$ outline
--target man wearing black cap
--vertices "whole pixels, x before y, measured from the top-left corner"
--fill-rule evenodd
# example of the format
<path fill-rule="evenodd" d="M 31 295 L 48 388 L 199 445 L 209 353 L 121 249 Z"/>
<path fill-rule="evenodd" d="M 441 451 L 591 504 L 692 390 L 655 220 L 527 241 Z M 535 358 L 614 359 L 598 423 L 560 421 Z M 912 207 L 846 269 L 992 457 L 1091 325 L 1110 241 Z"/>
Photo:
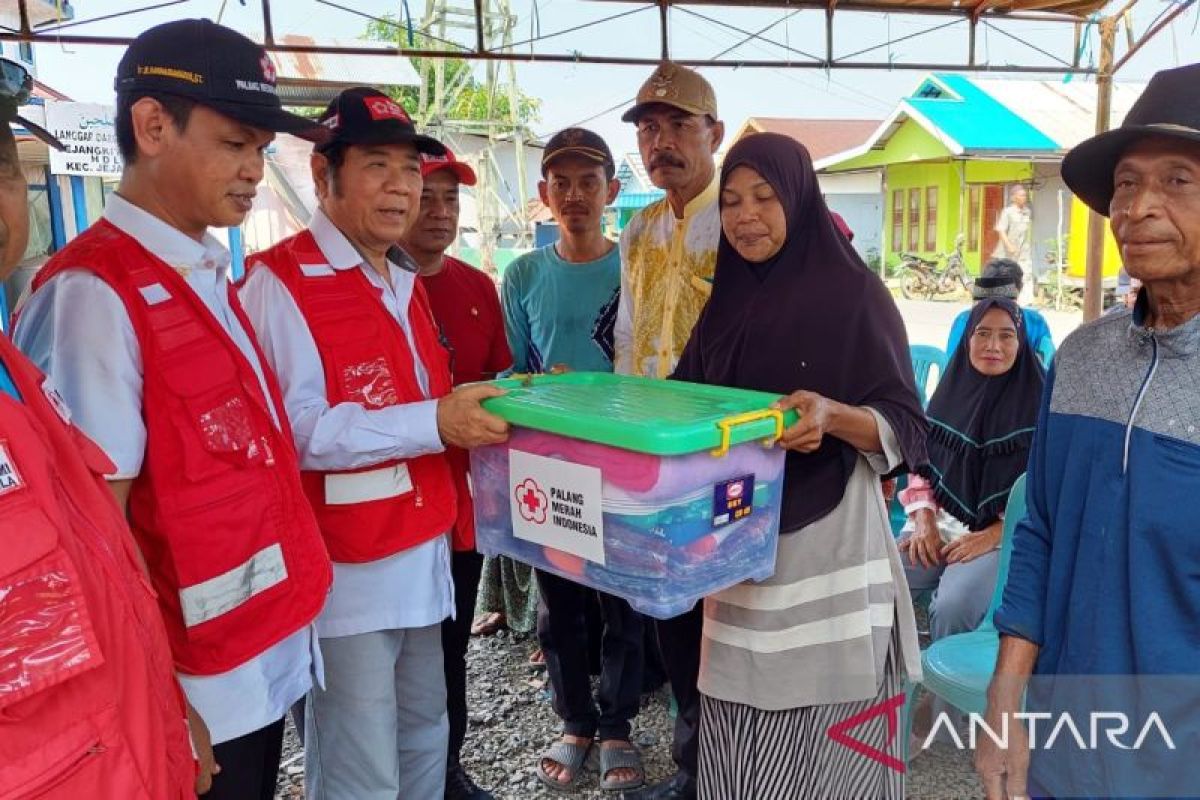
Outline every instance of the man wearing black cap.
<path fill-rule="evenodd" d="M 180 800 L 194 797 L 196 770 L 169 647 L 156 602 L 135 555 L 130 532 L 99 472 L 107 459 L 72 425 L 69 413 L 45 378 L 0 332 L 0 619 L 0 639 L 5 665 L 0 674 L 0 797 L 45 796 L 49 787 L 59 797 L 144 797 Z M 0 62 L 0 284 L 20 259 L 28 240 L 27 190 L 10 124 L 32 80 L 11 62 Z M 74 734 L 115 724 L 121 731 L 121 747 L 89 750 L 84 758 L 63 757 L 84 752 Z"/>
<path fill-rule="evenodd" d="M 1127 271 L 1143 284 L 1134 307 L 1084 325 L 1065 340 L 1053 363 L 1028 469 L 1028 515 L 1016 528 L 1004 598 L 993 619 L 1001 637 L 986 720 L 993 731 L 1008 730 L 1007 749 L 982 736 L 975 760 L 989 798 L 1028 796 L 1079 797 L 1179 797 L 1195 795 L 1200 693 L 1200 580 L 1200 382 L 1200 64 L 1156 73 L 1120 127 L 1084 141 L 1067 154 L 1062 165 L 1063 180 L 1093 211 L 1108 216 Z M 1082 733 L 1051 740 L 1050 732 L 1063 730 L 1068 719 Z M 1034 731 L 1034 716 L 1047 721 Z"/>
<path fill-rule="evenodd" d="M 612 371 L 613 331 L 619 296 L 620 266 L 618 247 L 603 236 L 602 215 L 620 189 L 611 152 L 601 137 L 583 128 L 568 128 L 552 136 L 544 150 L 539 196 L 559 224 L 560 240 L 520 257 L 505 270 L 502 294 L 505 322 L 516 372 L 542 372 L 560 364 L 577 371 Z M 539 569 L 535 574 L 542 600 L 537 623 L 538 638 L 545 656 L 555 711 L 563 721 L 563 736 L 543 753 L 536 764 L 536 774 L 543 783 L 559 790 L 577 786 L 589 751 L 598 748 L 601 788 L 615 790 L 640 786 L 645 780 L 639 753 L 629 742 L 630 724 L 638 711 L 642 666 L 642 617 L 623 600 L 585 587 Z M 589 678 L 586 608 L 591 594 L 599 594 L 603 630 L 597 709 Z"/>
<path fill-rule="evenodd" d="M 331 567 L 313 514 L 305 498 L 287 420 L 272 371 L 264 362 L 228 280 L 230 254 L 206 229 L 239 225 L 249 210 L 264 168 L 263 151 L 279 130 L 315 139 L 325 134 L 319 126 L 283 111 L 266 51 L 241 35 L 205 20 L 183 20 L 150 28 L 132 43 L 118 65 L 116 135 L 126 165 L 117 192 L 108 201 L 103 218 L 52 258 L 34 280 L 34 293 L 20 315 L 15 340 L 56 383 L 80 427 L 102 446 L 116 467 L 109 484 L 125 508 L 155 589 L 179 679 L 186 694 L 201 770 L 198 788 L 210 798 L 272 798 L 282 743 L 284 713 L 311 686 L 316 646 L 312 625 L 330 587 Z"/>
<path fill-rule="evenodd" d="M 393 800 L 397 797 L 439 799 L 445 792 L 448 724 L 440 624 L 454 612 L 449 535 L 457 516 L 456 488 L 445 450 L 448 445 L 466 448 L 505 441 L 507 424 L 480 408 L 480 400 L 503 393 L 487 385 L 451 389 L 450 355 L 443 344 L 412 260 L 396 246 L 417 215 L 422 187 L 420 153 L 443 154 L 443 145 L 417 133 L 404 108 L 379 91 L 358 87 L 340 92 L 319 119 L 331 136 L 312 153 L 312 168 L 319 204 L 308 229 L 253 257 L 241 296 L 267 359 L 277 370 L 300 456 L 305 488 L 334 564 L 334 586 L 317 624 L 325 666 L 325 686 L 310 693 L 306 716 L 306 794 L 315 800 Z"/>

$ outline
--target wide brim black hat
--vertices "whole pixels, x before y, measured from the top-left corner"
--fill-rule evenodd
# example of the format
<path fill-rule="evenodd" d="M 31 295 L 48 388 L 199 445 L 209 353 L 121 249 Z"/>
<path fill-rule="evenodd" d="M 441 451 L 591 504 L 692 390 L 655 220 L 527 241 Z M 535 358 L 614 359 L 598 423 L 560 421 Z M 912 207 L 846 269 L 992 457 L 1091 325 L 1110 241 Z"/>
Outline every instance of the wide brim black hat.
<path fill-rule="evenodd" d="M 1093 210 L 1107 217 L 1114 190 L 1114 173 L 1123 153 L 1134 143 L 1153 136 L 1173 138 L 1196 143 L 1200 153 L 1200 63 L 1158 72 L 1132 107 L 1121 126 L 1083 141 L 1067 153 L 1062 163 L 1061 174 L 1068 188 Z"/>

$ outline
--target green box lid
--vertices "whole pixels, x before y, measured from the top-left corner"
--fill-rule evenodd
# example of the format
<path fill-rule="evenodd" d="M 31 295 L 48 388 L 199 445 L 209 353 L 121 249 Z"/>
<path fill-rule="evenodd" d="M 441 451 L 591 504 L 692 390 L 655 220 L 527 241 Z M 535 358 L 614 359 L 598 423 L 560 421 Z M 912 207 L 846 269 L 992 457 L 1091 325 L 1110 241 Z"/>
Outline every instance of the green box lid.
<path fill-rule="evenodd" d="M 595 372 L 572 372 L 558 375 L 541 374 L 497 380 L 493 384 L 508 391 L 505 396 L 483 401 L 484 408 L 515 425 L 654 455 L 680 455 L 706 450 L 717 450 L 722 446 L 723 428 L 729 430 L 728 446 L 775 437 L 781 414 L 768 408 L 780 395 L 749 390 Z M 782 414 L 782 425 L 789 426 L 798 419 L 793 410 Z"/>

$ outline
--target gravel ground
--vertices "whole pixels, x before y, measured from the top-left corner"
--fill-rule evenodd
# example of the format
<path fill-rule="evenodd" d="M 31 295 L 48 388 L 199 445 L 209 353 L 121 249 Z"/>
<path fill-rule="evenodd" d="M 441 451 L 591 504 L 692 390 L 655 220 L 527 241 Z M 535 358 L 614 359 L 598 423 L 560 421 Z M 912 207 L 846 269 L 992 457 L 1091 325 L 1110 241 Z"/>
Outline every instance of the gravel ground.
<path fill-rule="evenodd" d="M 464 765 L 479 784 L 491 790 L 498 800 L 559 800 L 566 795 L 541 788 L 533 769 L 538 755 L 554 739 L 560 726 L 552 710 L 544 672 L 533 672 L 526 663 L 536 644 L 530 637 L 515 637 L 504 630 L 496 636 L 472 638 L 469 655 L 470 673 L 469 680 L 470 728 L 464 751 Z M 971 769 L 969 755 L 948 745 L 935 745 L 912 762 L 908 777 L 908 797 L 947 800 L 982 796 L 982 790 Z M 667 777 L 673 770 L 670 754 L 670 725 L 667 694 L 662 690 L 646 698 L 634 728 L 633 740 L 642 748 L 648 779 L 652 781 Z M 303 754 L 289 724 L 277 799 L 303 798 Z M 586 776 L 581 789 L 571 797 L 612 800 L 614 795 L 600 792 L 595 772 Z"/>

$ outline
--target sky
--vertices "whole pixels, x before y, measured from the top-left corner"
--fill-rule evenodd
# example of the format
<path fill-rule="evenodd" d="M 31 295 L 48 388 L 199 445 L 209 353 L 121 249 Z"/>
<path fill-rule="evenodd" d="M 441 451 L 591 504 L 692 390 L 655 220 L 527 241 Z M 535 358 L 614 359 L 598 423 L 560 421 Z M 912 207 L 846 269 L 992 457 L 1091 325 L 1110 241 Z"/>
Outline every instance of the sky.
<path fill-rule="evenodd" d="M 729 136 L 750 116 L 883 119 L 919 81 L 922 73 L 908 70 L 724 68 L 712 67 L 701 70 L 714 87 Z M 652 67 L 572 64 L 520 63 L 513 68 L 520 90 L 543 101 L 535 132 L 545 137 L 566 126 L 582 123 L 604 136 L 616 154 L 636 149 L 632 126 L 619 120 Z M 710 58 L 728 50 L 724 58 L 785 59 L 791 50 L 821 54 L 824 49 L 823 11 L 793 12 L 705 6 L 671 9 L 672 56 L 684 58 Z M 652 6 L 597 0 L 507 0 L 515 17 L 514 42 L 566 30 L 618 14 L 627 16 L 544 40 L 535 46 L 541 51 L 657 57 L 659 50 L 657 10 Z M 965 62 L 967 29 L 961 21 L 930 34 L 912 36 L 923 30 L 948 25 L 950 18 L 844 13 L 835 16 L 835 58 L 893 41 L 857 58 L 883 62 Z M 35 50 L 39 79 L 77 101 L 113 102 L 112 80 L 122 47 L 39 44 Z M 130 36 L 161 22 L 186 17 L 209 17 L 255 37 L 263 28 L 260 2 L 253 0 L 190 0 L 121 18 L 78 24 L 68 30 L 77 34 Z M 1010 22 L 978 28 L 977 59 L 998 69 L 1015 62 L 1054 66 L 1050 59 L 1015 42 L 1010 35 L 1020 35 L 1042 49 L 1067 58 L 1072 48 L 1072 25 Z M 276 34 L 303 33 L 320 40 L 361 38 L 368 22 L 364 17 L 319 0 L 272 0 L 272 22 Z M 1119 74 L 1118 80 L 1145 81 L 1156 70 L 1187 63 L 1187 54 L 1200 52 L 1199 3 L 1145 46 Z M 162 0 L 73 0 L 77 21 L 160 4 Z M 337 0 L 337 5 L 370 15 L 397 13 L 400 0 Z M 1135 12 L 1135 28 L 1142 30 L 1174 0 L 1141 0 Z M 714 21 L 752 32 L 775 23 L 764 36 L 773 41 L 738 44 L 747 37 Z M 1085 64 L 1097 57 L 1097 35 L 1093 26 L 1082 58 Z M 448 38 L 473 44 L 473 31 L 453 29 Z M 408 0 L 414 15 L 425 11 L 419 0 Z M 527 53 L 536 45 L 522 44 L 516 50 Z M 469 8 L 465 0 L 442 4 Z M 1062 74 L 1050 71 L 1046 77 L 1062 80 Z M 508 65 L 498 66 L 506 80 Z M 484 65 L 474 67 L 482 78 Z"/>

